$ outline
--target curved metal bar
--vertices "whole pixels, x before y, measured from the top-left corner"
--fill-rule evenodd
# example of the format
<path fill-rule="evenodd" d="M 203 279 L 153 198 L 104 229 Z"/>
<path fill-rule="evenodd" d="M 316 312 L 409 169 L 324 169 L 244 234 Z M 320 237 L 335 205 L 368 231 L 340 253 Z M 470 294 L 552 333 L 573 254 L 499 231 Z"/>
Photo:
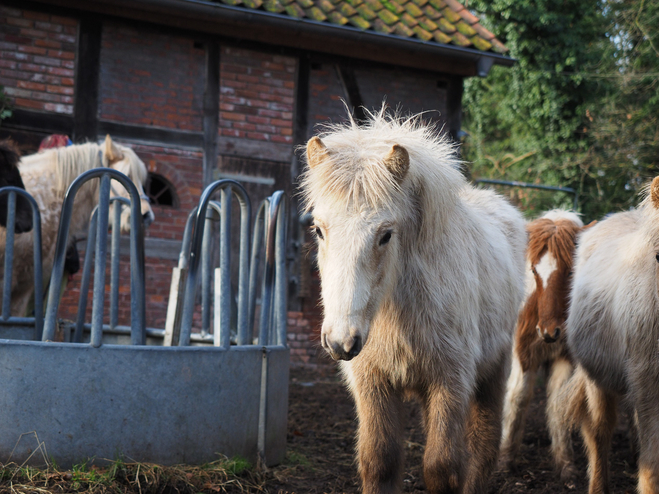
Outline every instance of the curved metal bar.
<path fill-rule="evenodd" d="M 112 237 L 111 244 L 111 260 L 110 303 L 110 328 L 118 327 L 119 286 L 120 266 L 120 242 L 121 226 L 120 228 L 122 208 L 124 204 L 130 208 L 130 200 L 120 196 L 110 197 L 110 203 L 113 207 Z"/>
<path fill-rule="evenodd" d="M 131 261 L 131 338 L 133 344 L 144 344 L 146 323 L 145 317 L 144 268 L 144 251 L 143 222 L 140 207 L 140 196 L 135 186 L 127 176 L 116 170 L 109 168 L 96 168 L 83 173 L 74 180 L 67 190 L 62 207 L 56 245 L 56 251 L 50 284 L 43 337 L 43 341 L 50 341 L 54 338 L 57 322 L 57 314 L 59 303 L 58 293 L 62 278 L 66 251 L 68 234 L 73 208 L 74 197 L 85 182 L 94 178 L 101 178 L 101 195 L 99 199 L 99 204 L 106 204 L 101 209 L 101 214 L 109 208 L 110 179 L 116 180 L 124 186 L 130 195 L 131 209 L 130 253 Z M 100 231 L 105 235 L 97 235 L 96 241 L 97 265 L 99 262 L 101 250 L 99 237 L 103 237 L 103 244 L 106 245 L 105 237 L 108 228 Z M 98 294 L 99 298 L 104 298 L 104 287 L 102 292 Z M 98 228 L 102 226 L 103 221 L 98 221 Z M 109 175 L 106 181 L 102 178 Z"/>
<path fill-rule="evenodd" d="M 277 344 L 287 346 L 287 306 L 288 300 L 286 258 L 286 249 L 288 233 L 288 222 L 286 197 L 283 193 L 277 198 L 278 204 L 274 205 L 277 211 L 274 245 L 275 243 L 275 275 L 274 308 L 274 328 Z"/>
<path fill-rule="evenodd" d="M 260 263 L 261 254 L 260 254 L 263 244 L 265 230 L 266 212 L 270 200 L 266 199 L 261 202 L 255 220 L 252 241 L 250 268 L 249 290 L 248 311 L 248 318 L 249 338 L 251 341 L 252 332 L 254 327 L 256 300 L 257 281 Z M 248 344 L 250 341 L 245 341 L 238 344 Z"/>
<path fill-rule="evenodd" d="M 213 193 L 217 190 L 229 187 L 238 200 L 241 208 L 241 232 L 246 232 L 247 238 L 247 245 L 249 245 L 249 222 L 251 218 L 251 206 L 246 191 L 237 181 L 224 179 L 214 182 L 207 187 L 202 194 L 195 217 L 194 230 L 190 254 L 190 264 L 188 276 L 186 280 L 184 304 L 183 308 L 181 330 L 179 345 L 184 346 L 189 346 L 192 327 L 197 276 L 198 275 L 205 220 L 205 213 Z M 239 300 L 245 305 L 248 272 L 245 268 L 246 263 L 241 262 L 239 269 Z M 240 329 L 242 325 L 246 324 L 246 307 L 240 307 L 238 324 Z M 221 327 L 221 331 L 228 334 L 220 339 L 229 342 L 229 324 Z M 222 213 L 228 216 L 231 212 L 222 207 Z M 227 268 L 222 274 L 230 276 Z M 223 294 L 230 294 L 230 290 Z M 230 322 L 229 317 L 225 321 Z"/>
<path fill-rule="evenodd" d="M 213 210 L 217 215 L 221 219 L 221 205 L 216 201 L 210 200 L 208 206 L 212 210 L 206 209 L 206 227 L 202 242 L 201 263 L 201 267 L 202 311 L 201 335 L 204 336 L 210 334 L 211 320 L 211 308 L 212 302 L 211 289 L 213 274 L 212 265 L 212 231 L 212 222 L 216 221 L 213 217 Z"/>
<path fill-rule="evenodd" d="M 41 217 L 39 207 L 36 201 L 26 190 L 12 186 L 0 188 L 0 195 L 9 194 L 8 201 L 8 214 L 6 226 L 5 258 L 3 288 L 3 304 L 1 317 L 4 322 L 10 319 L 11 286 L 13 265 L 16 194 L 25 198 L 31 206 L 33 218 L 33 252 L 34 274 L 34 308 L 35 330 L 35 339 L 40 340 L 42 336 L 44 322 L 43 317 L 43 287 Z"/>
<path fill-rule="evenodd" d="M 263 288 L 261 294 L 261 306 L 259 336 L 259 345 L 266 346 L 270 344 L 270 330 L 273 326 L 273 294 L 275 287 L 275 274 L 276 266 L 275 259 L 276 247 L 275 243 L 280 209 L 285 210 L 285 206 L 281 207 L 282 201 L 285 196 L 283 191 L 277 191 L 269 198 L 268 211 L 268 215 L 266 227 L 267 230 L 265 244 L 265 259 L 263 283 Z"/>
<path fill-rule="evenodd" d="M 88 230 L 87 243 L 81 281 L 80 294 L 78 303 L 78 307 L 75 331 L 73 337 L 73 342 L 81 343 L 83 336 L 88 295 L 91 274 L 91 270 L 97 227 L 98 207 L 95 207 L 92 213 Z"/>

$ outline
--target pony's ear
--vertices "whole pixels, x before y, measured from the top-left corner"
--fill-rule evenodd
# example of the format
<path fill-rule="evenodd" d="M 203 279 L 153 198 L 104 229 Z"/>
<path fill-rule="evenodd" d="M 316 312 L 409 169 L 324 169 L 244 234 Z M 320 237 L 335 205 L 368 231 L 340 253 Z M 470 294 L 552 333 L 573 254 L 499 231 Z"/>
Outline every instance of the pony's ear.
<path fill-rule="evenodd" d="M 308 164 L 310 168 L 314 168 L 318 164 L 326 159 L 328 155 L 327 149 L 323 142 L 318 136 L 314 136 L 308 141 L 307 146 L 307 158 Z"/>
<path fill-rule="evenodd" d="M 111 164 L 122 159 L 123 159 L 123 154 L 117 145 L 115 145 L 111 138 L 109 134 L 107 134 L 105 139 L 104 146 L 104 154 L 105 158 L 109 164 Z"/>
<path fill-rule="evenodd" d="M 655 208 L 659 209 L 659 176 L 658 176 L 653 179 L 651 186 L 651 191 L 650 193 L 653 204 Z"/>
<path fill-rule="evenodd" d="M 598 221 L 596 220 L 594 220 L 590 222 L 590 223 L 583 227 L 583 230 L 589 229 L 590 228 L 596 224 L 597 224 Z"/>
<path fill-rule="evenodd" d="M 409 153 L 405 148 L 397 144 L 396 143 L 384 161 L 387 168 L 392 174 L 398 183 L 402 182 L 406 175 L 409 169 Z"/>

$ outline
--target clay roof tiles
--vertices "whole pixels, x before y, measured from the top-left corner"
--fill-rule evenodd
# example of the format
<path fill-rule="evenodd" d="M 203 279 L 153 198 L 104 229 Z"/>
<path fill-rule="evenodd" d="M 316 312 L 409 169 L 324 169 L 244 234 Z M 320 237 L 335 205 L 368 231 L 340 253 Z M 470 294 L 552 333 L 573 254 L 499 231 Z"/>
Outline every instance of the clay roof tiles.
<path fill-rule="evenodd" d="M 214 0 L 227 5 L 255 10 L 260 10 L 300 19 L 332 24 L 339 26 L 349 25 L 364 31 L 371 31 L 408 38 L 414 38 L 427 42 L 445 44 L 504 54 L 509 50 L 494 35 L 479 23 L 479 19 L 457 0 Z"/>

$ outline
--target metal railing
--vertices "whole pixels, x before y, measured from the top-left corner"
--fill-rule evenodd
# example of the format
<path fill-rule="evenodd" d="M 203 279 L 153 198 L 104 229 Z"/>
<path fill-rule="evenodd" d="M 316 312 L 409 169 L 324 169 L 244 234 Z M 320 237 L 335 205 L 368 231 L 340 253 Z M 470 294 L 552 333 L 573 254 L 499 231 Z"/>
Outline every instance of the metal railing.
<path fill-rule="evenodd" d="M 493 179 L 488 179 L 480 178 L 474 180 L 474 184 L 482 183 L 508 186 L 514 187 L 529 188 L 552 191 L 562 192 L 573 195 L 573 207 L 574 211 L 578 211 L 578 192 L 572 188 L 568 187 L 551 186 L 542 184 L 534 184 L 516 181 L 508 181 Z"/>
<path fill-rule="evenodd" d="M 57 313 L 59 305 L 59 289 L 62 279 L 70 224 L 75 196 L 83 184 L 95 178 L 100 178 L 99 201 L 96 212 L 94 240 L 88 242 L 88 250 L 93 249 L 95 255 L 91 331 L 91 347 L 98 347 L 102 345 L 104 304 L 105 298 L 105 269 L 107 258 L 107 234 L 109 227 L 109 217 L 111 180 L 115 180 L 125 187 L 130 196 L 131 217 L 130 222 L 131 319 L 131 344 L 136 345 L 144 345 L 146 337 L 144 266 L 144 246 L 143 223 L 140 206 L 140 195 L 132 181 L 125 175 L 115 170 L 107 168 L 98 168 L 85 172 L 75 179 L 67 190 L 62 208 L 48 298 L 43 336 L 43 341 L 53 341 L 57 325 Z M 115 248 L 114 237 L 111 250 L 118 263 L 119 247 L 119 227 L 113 227 L 113 236 L 117 239 Z M 118 226 L 120 214 L 120 201 L 115 201 L 113 223 Z M 84 263 L 91 265 L 88 252 Z M 118 298 L 112 295 L 110 299 L 117 303 Z M 118 270 L 116 276 L 118 281 Z"/>
<path fill-rule="evenodd" d="M 41 217 L 38 205 L 33 197 L 23 189 L 17 187 L 10 186 L 0 188 L 0 195 L 8 195 L 5 250 L 3 281 L 2 311 L 0 322 L 5 325 L 34 325 L 35 330 L 34 339 L 41 339 L 43 328 L 43 288 L 42 255 Z M 26 199 L 31 206 L 33 218 L 33 253 L 34 275 L 34 318 L 11 316 L 11 299 L 14 255 L 16 211 L 16 198 L 17 194 Z"/>

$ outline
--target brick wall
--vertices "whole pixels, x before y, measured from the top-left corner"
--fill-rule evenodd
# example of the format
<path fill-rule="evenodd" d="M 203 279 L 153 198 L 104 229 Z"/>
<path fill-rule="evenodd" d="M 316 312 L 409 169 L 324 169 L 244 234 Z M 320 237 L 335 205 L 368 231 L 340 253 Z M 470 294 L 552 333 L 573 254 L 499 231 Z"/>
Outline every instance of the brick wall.
<path fill-rule="evenodd" d="M 403 114 L 414 114 L 422 112 L 426 112 L 423 117 L 426 122 L 437 125 L 438 130 L 445 123 L 446 99 L 445 81 L 439 79 L 435 76 L 404 69 L 376 69 L 370 68 L 366 70 L 356 70 L 355 74 L 364 104 L 368 109 L 380 109 L 385 99 L 387 106 L 393 109 L 400 108 Z"/>
<path fill-rule="evenodd" d="M 310 137 L 318 133 L 318 129 L 323 129 L 316 124 L 323 123 L 337 123 L 346 121 L 347 111 L 342 99 L 346 101 L 347 97 L 345 94 L 333 64 L 313 64 L 310 71 L 309 92 L 308 123 L 307 136 Z"/>
<path fill-rule="evenodd" d="M 0 5 L 0 83 L 16 108 L 22 108 L 67 114 L 73 114 L 73 105 L 76 45 L 77 39 L 77 21 L 73 19 Z"/>
<path fill-rule="evenodd" d="M 289 57 L 230 47 L 223 47 L 221 51 L 220 84 L 220 115 L 219 132 L 221 136 L 286 144 L 292 144 L 296 59 Z"/>
<path fill-rule="evenodd" d="M 185 130 L 201 131 L 205 69 L 205 49 L 190 38 L 180 37 L 108 22 L 103 25 L 99 94 L 101 118 L 119 122 Z"/>

